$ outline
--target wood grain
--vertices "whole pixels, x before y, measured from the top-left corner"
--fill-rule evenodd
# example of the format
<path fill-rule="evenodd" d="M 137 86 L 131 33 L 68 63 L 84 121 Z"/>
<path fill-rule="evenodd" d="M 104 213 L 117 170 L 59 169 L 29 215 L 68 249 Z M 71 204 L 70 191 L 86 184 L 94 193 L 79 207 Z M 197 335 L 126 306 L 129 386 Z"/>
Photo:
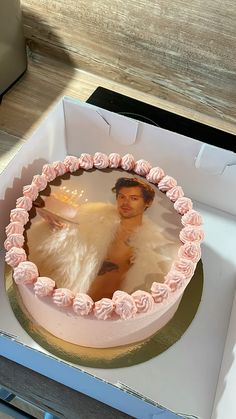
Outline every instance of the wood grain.
<path fill-rule="evenodd" d="M 36 373 L 3 357 L 0 356 L 0 384 L 18 396 L 22 396 L 28 402 L 39 407 L 44 411 L 50 412 L 60 418 L 75 418 L 86 419 L 90 418 L 103 419 L 113 418 L 122 419 L 130 418 L 130 416 L 91 398 L 83 394 L 69 388 L 46 377 Z"/>
<path fill-rule="evenodd" d="M 12 88 L 4 97 L 0 109 L 0 173 L 4 169 L 13 156 L 29 137 L 49 111 L 63 95 L 71 96 L 84 101 L 89 97 L 98 86 L 101 86 L 161 108 L 220 129 L 224 131 L 236 134 L 236 124 L 227 121 L 226 118 L 218 118 L 214 117 L 214 113 L 210 116 L 204 112 L 205 107 L 201 107 L 201 113 L 195 110 L 190 101 L 183 106 L 178 104 L 176 95 L 172 93 L 171 100 L 167 101 L 155 96 L 139 91 L 105 78 L 73 68 L 73 66 L 64 64 L 63 62 L 46 57 L 31 53 L 28 60 L 28 69 L 25 75 Z M 12 138 L 5 134 L 11 134 Z"/>
<path fill-rule="evenodd" d="M 0 109 L 0 130 L 15 136 L 10 139 L 2 133 L 0 140 L 0 170 L 4 168 L 21 145 L 26 141 L 48 112 L 63 95 L 68 95 L 85 101 L 99 85 L 107 88 L 231 133 L 236 133 L 236 109 L 235 54 L 236 42 L 235 25 L 236 3 L 231 1 L 195 0 L 195 2 L 184 0 L 168 1 L 114 0 L 66 1 L 22 0 L 24 28 L 30 48 L 27 73 L 4 97 Z M 0 358 L 0 383 L 20 395 L 24 394 L 27 400 L 55 413 L 61 412 L 62 417 L 78 417 L 78 412 L 82 412 L 82 418 L 126 417 L 123 414 L 87 397 L 62 386 L 4 358 Z M 70 398 L 70 407 L 74 411 L 64 412 Z"/>
<path fill-rule="evenodd" d="M 229 0 L 197 0 L 193 1 L 185 0 L 161 0 L 157 2 L 153 0 L 100 0 L 94 1 L 78 0 L 51 0 L 46 2 L 42 0 L 22 0 L 24 29 L 30 47 L 33 51 L 46 53 L 67 61 L 75 67 L 103 76 L 115 82 L 121 83 L 162 99 L 229 122 L 236 123 L 236 62 L 234 58 L 236 54 L 236 3 Z"/>
<path fill-rule="evenodd" d="M 28 63 L 28 69 L 25 75 L 12 88 L 4 97 L 0 109 L 0 131 L 3 131 L 0 141 L 0 166 L 2 171 L 17 149 L 22 145 L 22 141 L 27 140 L 48 112 L 63 95 L 71 96 L 83 101 L 89 97 L 98 86 L 101 86 L 161 108 L 226 131 L 232 133 L 236 133 L 236 125 L 231 122 L 211 116 L 204 114 L 204 106 L 202 112 L 198 112 L 190 106 L 181 106 L 176 103 L 176 97 L 172 96 L 172 100 L 168 101 L 142 92 L 99 76 L 79 70 L 74 69 L 71 65 L 67 65 L 57 60 L 49 59 L 49 57 L 41 56 L 34 53 L 29 56 Z M 17 137 L 11 140 L 4 135 L 4 132 Z"/>

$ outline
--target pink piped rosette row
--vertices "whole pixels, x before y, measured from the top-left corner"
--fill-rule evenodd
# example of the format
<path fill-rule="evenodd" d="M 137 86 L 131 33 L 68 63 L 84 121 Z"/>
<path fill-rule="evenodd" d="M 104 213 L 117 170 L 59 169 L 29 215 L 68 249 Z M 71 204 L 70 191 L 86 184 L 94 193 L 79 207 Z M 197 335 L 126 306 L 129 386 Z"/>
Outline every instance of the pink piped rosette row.
<path fill-rule="evenodd" d="M 55 305 L 65 308 L 70 307 L 79 316 L 93 315 L 100 320 L 107 320 L 117 316 L 124 320 L 135 317 L 139 313 L 149 313 L 158 305 L 166 304 L 177 290 L 184 290 L 194 273 L 197 263 L 201 257 L 200 244 L 204 238 L 204 233 L 202 229 L 202 217 L 198 212 L 194 211 L 192 201 L 184 196 L 184 192 L 173 177 L 166 175 L 161 167 L 152 167 L 148 161 L 141 159 L 136 161 L 131 154 L 127 154 L 122 157 L 117 153 L 105 154 L 97 151 L 93 156 L 87 153 L 82 153 L 79 157 L 67 156 L 64 161 L 57 161 L 43 166 L 42 173 L 34 176 L 31 183 L 23 187 L 23 195 L 16 200 L 16 208 L 11 210 L 9 224 L 6 228 L 7 237 L 4 243 L 6 254 L 5 260 L 13 269 L 13 277 L 16 284 L 33 285 L 35 294 L 38 298 L 51 297 Z M 47 183 L 66 173 L 72 173 L 80 169 L 89 170 L 94 168 L 101 170 L 106 169 L 122 169 L 129 172 L 133 172 L 140 176 L 145 177 L 147 181 L 157 186 L 174 204 L 175 210 L 180 214 L 183 227 L 179 235 L 182 244 L 179 249 L 177 258 L 173 263 L 170 270 L 164 278 L 164 283 L 153 282 L 149 293 L 141 290 L 136 291 L 130 295 L 122 291 L 116 291 L 111 299 L 105 297 L 95 303 L 87 294 L 81 293 L 74 294 L 71 290 L 64 288 L 56 288 L 55 281 L 50 278 L 40 276 L 36 265 L 28 260 L 24 248 L 24 227 L 29 220 L 28 212 L 32 208 L 32 204 L 42 190 L 46 189 Z"/>

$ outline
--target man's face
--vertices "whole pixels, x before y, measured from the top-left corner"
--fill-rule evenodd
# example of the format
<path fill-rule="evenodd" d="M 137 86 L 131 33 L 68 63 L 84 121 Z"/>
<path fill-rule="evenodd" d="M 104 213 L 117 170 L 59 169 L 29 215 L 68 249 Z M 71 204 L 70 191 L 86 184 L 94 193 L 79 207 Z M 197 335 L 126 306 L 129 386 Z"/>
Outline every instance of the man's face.
<path fill-rule="evenodd" d="M 151 203 L 147 203 L 145 202 L 143 197 L 141 188 L 138 186 L 134 187 L 122 187 L 119 191 L 118 195 L 117 196 L 117 205 L 118 211 L 121 217 L 126 218 L 130 218 L 142 215 L 145 209 L 151 205 Z"/>

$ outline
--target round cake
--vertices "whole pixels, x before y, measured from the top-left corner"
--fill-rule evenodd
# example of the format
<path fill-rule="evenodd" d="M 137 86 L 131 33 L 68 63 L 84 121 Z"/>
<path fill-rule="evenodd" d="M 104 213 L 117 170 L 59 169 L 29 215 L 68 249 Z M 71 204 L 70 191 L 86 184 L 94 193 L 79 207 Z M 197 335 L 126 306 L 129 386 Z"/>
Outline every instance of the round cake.
<path fill-rule="evenodd" d="M 161 167 L 151 167 L 150 163 L 142 159 L 136 161 L 130 153 L 122 157 L 117 153 L 106 154 L 98 152 L 93 156 L 83 152 L 79 157 L 68 156 L 63 160 L 43 165 L 42 173 L 34 176 L 30 185 L 23 186 L 23 195 L 16 200 L 16 208 L 11 210 L 9 224 L 6 228 L 7 237 L 5 241 L 6 261 L 13 269 L 13 278 L 20 294 L 23 305 L 32 319 L 38 324 L 57 337 L 74 344 L 90 347 L 105 348 L 124 345 L 141 341 L 151 336 L 167 324 L 176 312 L 184 292 L 195 271 L 196 265 L 201 256 L 200 244 L 204 237 L 201 215 L 193 209 L 192 201 L 184 196 L 184 192 L 173 177 L 166 175 Z M 115 184 L 111 190 L 115 195 L 115 205 L 105 200 L 93 202 L 90 197 L 84 198 L 84 188 L 75 187 L 70 190 L 60 182 L 66 177 L 93 176 L 102 174 L 102 183 L 109 172 L 114 174 Z M 173 229 L 176 239 L 171 238 L 170 228 L 162 229 L 146 215 L 153 204 L 156 191 L 164 196 L 173 208 L 180 224 Z M 99 186 L 93 180 L 90 185 L 96 196 Z M 171 217 L 169 208 L 163 218 Z"/>

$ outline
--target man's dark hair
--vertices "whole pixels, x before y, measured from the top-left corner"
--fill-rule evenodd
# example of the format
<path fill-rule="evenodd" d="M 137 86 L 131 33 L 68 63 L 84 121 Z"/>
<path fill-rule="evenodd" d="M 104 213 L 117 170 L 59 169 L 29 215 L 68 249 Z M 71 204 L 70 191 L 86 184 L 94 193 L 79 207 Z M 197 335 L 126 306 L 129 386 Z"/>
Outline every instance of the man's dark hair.
<path fill-rule="evenodd" d="M 143 198 L 145 203 L 149 203 L 153 201 L 155 195 L 155 191 L 150 184 L 138 178 L 134 178 L 122 177 L 116 181 L 115 185 L 112 189 L 112 192 L 116 193 L 116 198 L 121 188 L 126 187 L 126 188 L 133 187 L 140 187 L 142 192 Z"/>

